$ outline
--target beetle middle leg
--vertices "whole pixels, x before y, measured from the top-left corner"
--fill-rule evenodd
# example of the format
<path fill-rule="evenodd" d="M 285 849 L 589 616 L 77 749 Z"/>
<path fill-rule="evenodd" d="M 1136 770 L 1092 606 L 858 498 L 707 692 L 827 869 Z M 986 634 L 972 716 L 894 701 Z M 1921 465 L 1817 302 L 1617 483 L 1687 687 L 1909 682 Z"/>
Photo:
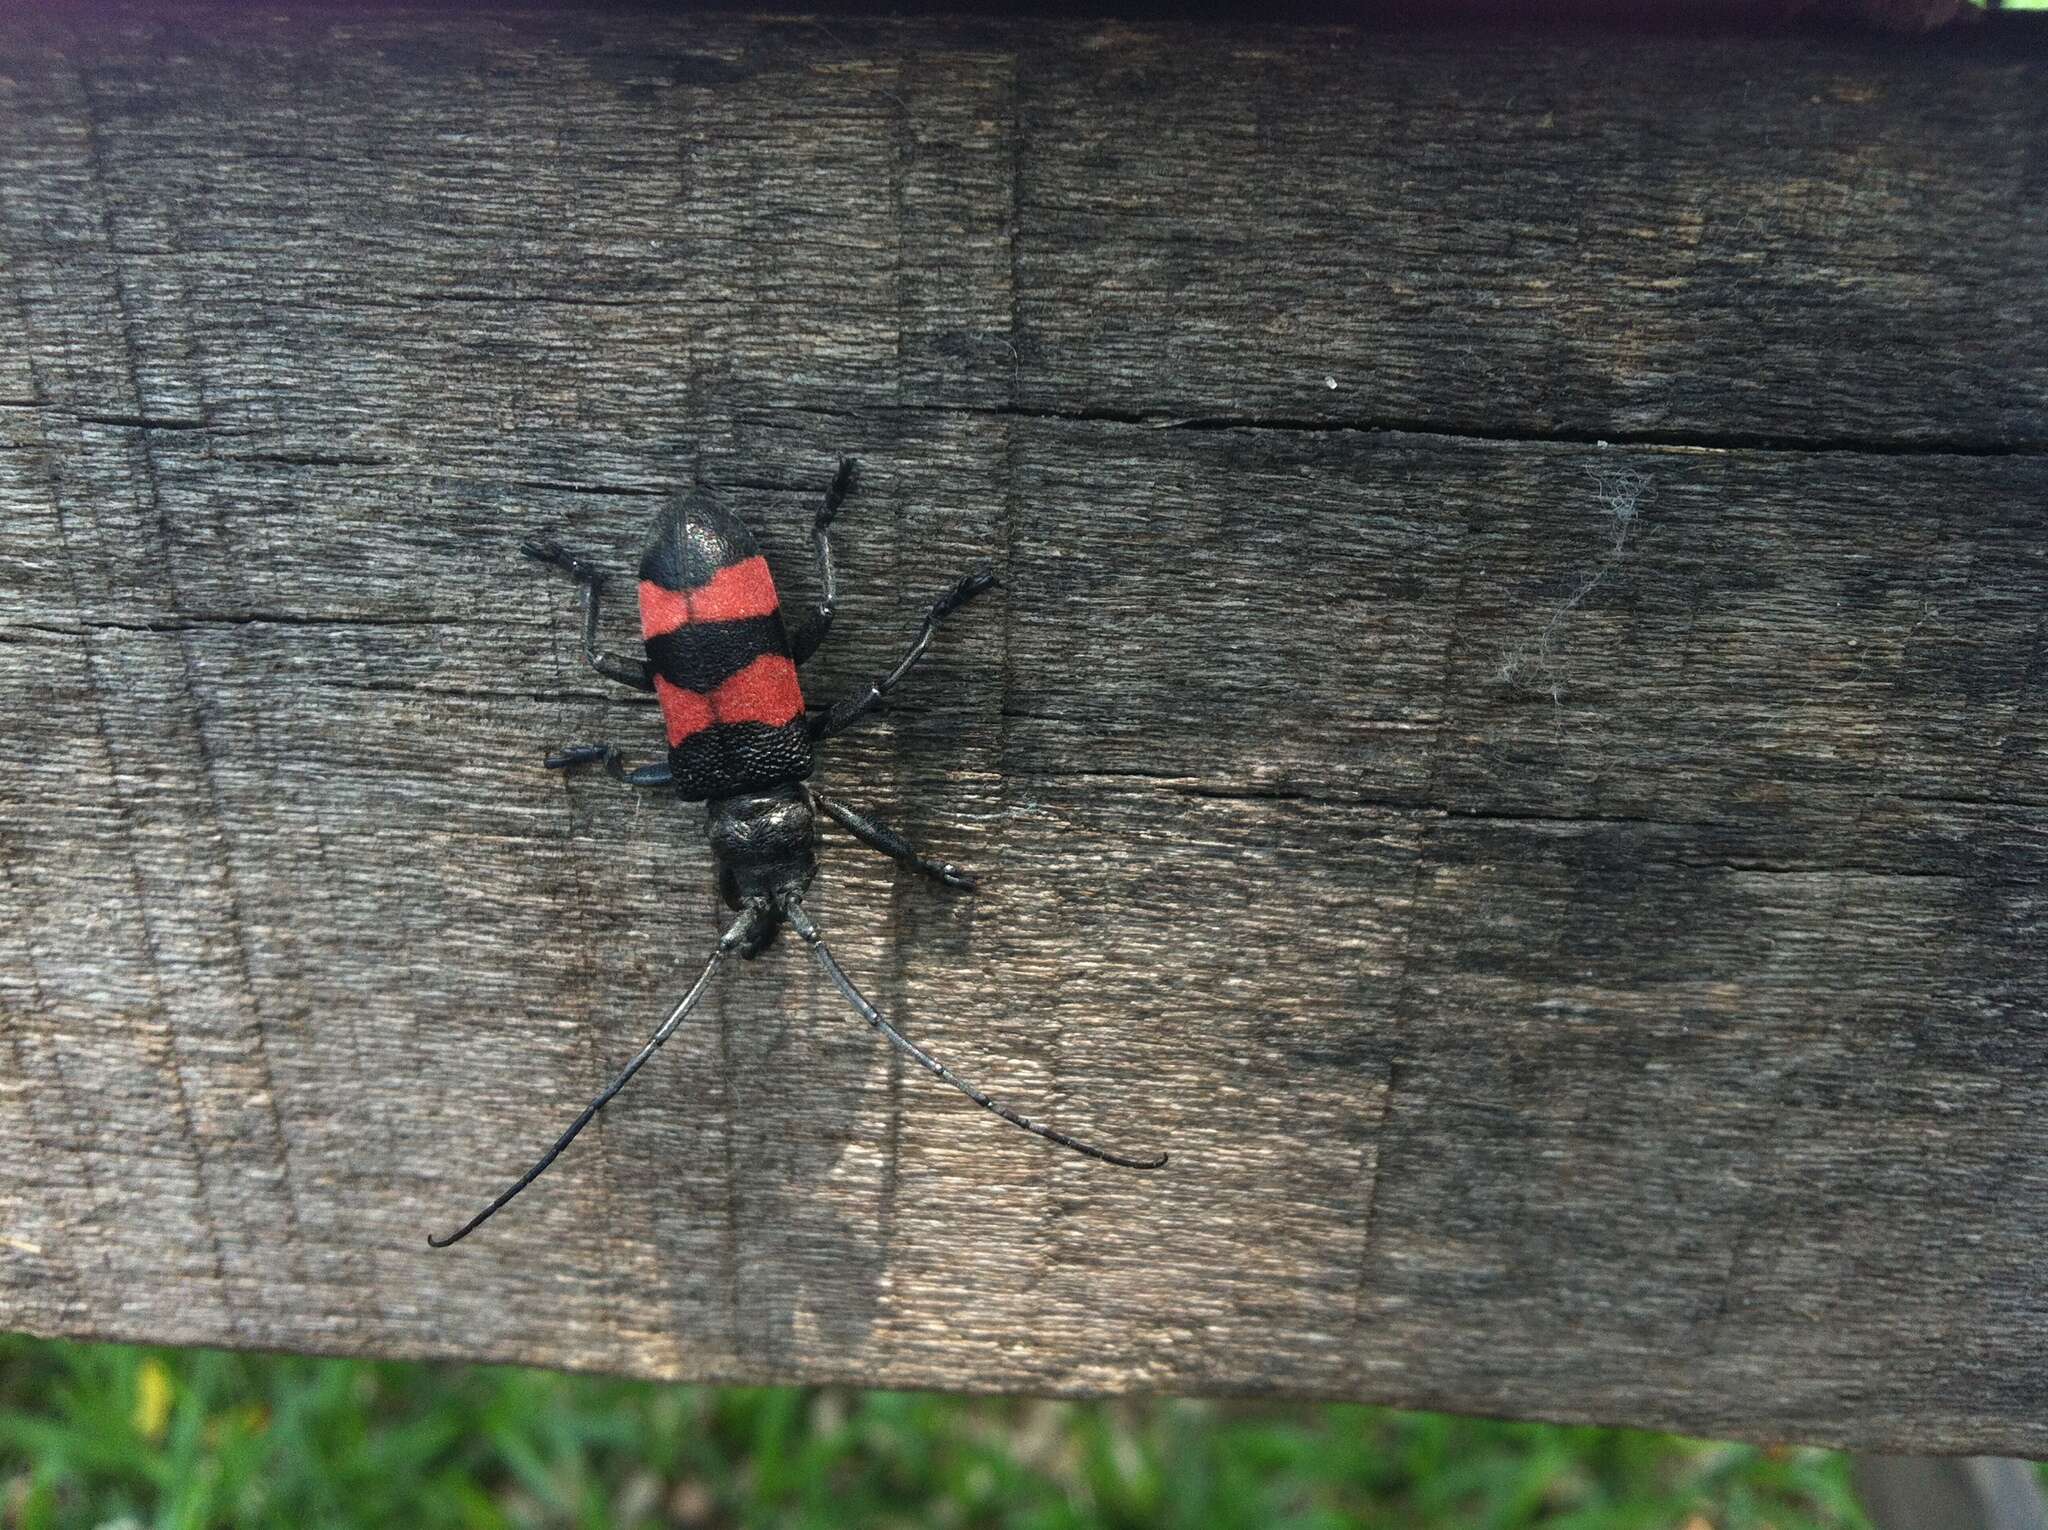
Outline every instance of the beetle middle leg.
<path fill-rule="evenodd" d="M 831 738 L 877 707 L 885 696 L 904 678 L 930 648 L 937 626 L 942 620 L 977 595 L 999 584 L 992 570 L 980 570 L 964 577 L 931 606 L 907 652 L 890 672 L 870 683 L 864 691 L 812 716 L 809 723 L 813 739 Z"/>
<path fill-rule="evenodd" d="M 584 597 L 584 626 L 581 646 L 584 659 L 599 675 L 642 691 L 654 691 L 652 665 L 645 659 L 627 659 L 600 650 L 597 645 L 601 596 L 607 577 L 603 570 L 572 555 L 552 540 L 530 541 L 520 543 L 520 550 L 525 556 L 560 568 L 582 585 Z"/>
<path fill-rule="evenodd" d="M 951 887 L 971 891 L 977 886 L 973 871 L 923 856 L 899 833 L 814 790 L 810 794 L 821 810 L 863 843 L 898 862 Z"/>
<path fill-rule="evenodd" d="M 658 761 L 631 768 L 625 766 L 621 753 L 616 747 L 608 744 L 574 746 L 547 756 L 544 761 L 545 768 L 563 770 L 601 762 L 613 778 L 625 784 L 645 788 L 668 788 L 672 783 L 671 770 L 667 761 Z"/>

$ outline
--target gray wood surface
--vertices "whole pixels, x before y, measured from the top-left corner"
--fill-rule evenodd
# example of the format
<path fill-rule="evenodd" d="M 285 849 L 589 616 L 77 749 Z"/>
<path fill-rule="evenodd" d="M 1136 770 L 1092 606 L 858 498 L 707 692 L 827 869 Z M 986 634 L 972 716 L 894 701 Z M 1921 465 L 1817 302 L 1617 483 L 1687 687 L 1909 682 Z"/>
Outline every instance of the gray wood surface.
<path fill-rule="evenodd" d="M 12 743 L 0 790 L 0 1324 L 37 1333 L 532 1362 L 663 1376 L 1036 1390 L 1310 1395 L 1902 1448 L 2048 1454 L 2048 1018 L 2044 1018 L 2048 500 L 2048 68 L 2000 32 L 1959 43 L 1441 36 L 1072 25 L 315 10 L 0 19 L 0 686 Z M 1173 1163 L 1155 1175 L 1106 1170 L 1011 1131 L 893 1059 L 787 944 L 738 973 L 535 1191 L 456 1251 L 425 1248 L 521 1168 L 645 1036 L 719 927 L 696 812 L 540 769 L 543 749 L 599 736 L 651 748 L 657 719 L 579 667 L 572 595 L 513 554 L 543 529 L 626 567 L 660 494 L 704 482 L 757 525 L 793 604 L 811 591 L 806 518 L 842 450 L 867 464 L 840 531 L 843 614 L 806 687 L 828 698 L 887 665 L 950 576 L 989 561 L 1007 588 L 959 616 L 886 718 L 831 749 L 825 780 L 984 881 L 977 898 L 941 894 L 835 836 L 813 904 L 855 976 L 911 1031 L 1010 1102 Z"/>
<path fill-rule="evenodd" d="M 1930 1457 L 1857 1455 L 1851 1461 L 1851 1480 L 1859 1502 L 1876 1530 L 2048 1530 L 2048 1502 L 2044 1502 L 2040 1473 L 2032 1464 L 2004 1457 Z"/>

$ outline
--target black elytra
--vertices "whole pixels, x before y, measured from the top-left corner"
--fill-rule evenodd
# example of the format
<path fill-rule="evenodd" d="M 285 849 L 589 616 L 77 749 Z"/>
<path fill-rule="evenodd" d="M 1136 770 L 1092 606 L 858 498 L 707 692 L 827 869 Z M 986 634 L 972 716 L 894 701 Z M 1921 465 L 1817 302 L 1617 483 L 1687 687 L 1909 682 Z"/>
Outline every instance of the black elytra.
<path fill-rule="evenodd" d="M 1013 1111 L 970 1084 L 898 1030 L 867 1000 L 841 968 L 802 902 L 815 873 L 819 813 L 879 853 L 951 887 L 973 890 L 970 872 L 919 854 L 903 836 L 809 786 L 817 744 L 869 715 L 927 652 L 940 622 L 998 582 L 986 569 L 963 577 L 931 605 L 906 653 L 891 670 L 845 700 L 823 710 L 806 709 L 796 673 L 829 633 L 838 594 L 828 528 L 858 480 L 855 459 L 843 458 L 812 525 L 820 595 L 794 638 L 786 630 L 772 576 L 749 529 L 738 518 L 702 492 L 669 503 L 657 515 L 638 570 L 645 659 L 625 659 L 599 650 L 597 638 L 605 573 L 550 541 L 525 541 L 522 553 L 570 574 L 583 588 L 582 657 L 601 676 L 658 696 L 670 745 L 666 760 L 629 768 L 611 744 L 576 745 L 545 758 L 553 770 L 600 763 L 619 781 L 706 804 L 707 833 L 723 900 L 737 912 L 700 975 L 638 1053 L 527 1172 L 455 1233 L 427 1240 L 438 1249 L 462 1240 L 538 1178 L 679 1027 L 708 990 L 719 966 L 730 956 L 752 959 L 767 949 L 785 922 L 804 941 L 821 968 L 864 1020 L 904 1054 L 984 1108 L 1020 1128 L 1094 1159 L 1129 1168 L 1163 1167 L 1166 1155 L 1138 1159 L 1095 1146 Z"/>

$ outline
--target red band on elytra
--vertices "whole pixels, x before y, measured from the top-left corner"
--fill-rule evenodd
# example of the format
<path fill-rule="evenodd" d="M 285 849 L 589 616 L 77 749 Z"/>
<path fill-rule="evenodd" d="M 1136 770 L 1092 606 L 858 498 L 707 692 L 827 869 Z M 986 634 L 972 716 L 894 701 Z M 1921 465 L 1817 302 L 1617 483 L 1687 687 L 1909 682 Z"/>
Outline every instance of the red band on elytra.
<path fill-rule="evenodd" d="M 653 639 L 692 622 L 727 621 L 768 615 L 779 610 L 779 601 L 765 557 L 757 555 L 719 570 L 709 581 L 689 591 L 675 591 L 643 579 L 639 587 L 644 639 Z"/>
<path fill-rule="evenodd" d="M 673 631 L 689 622 L 690 618 L 686 595 L 643 579 L 639 585 L 639 599 L 642 618 L 643 639 L 649 640 Z"/>
<path fill-rule="evenodd" d="M 706 694 L 685 690 L 657 675 L 654 682 L 666 725 L 671 749 L 688 738 L 717 724 L 754 722 L 777 727 L 791 723 L 803 713 L 803 703 L 795 666 L 787 656 L 770 654 L 759 657 Z"/>
<path fill-rule="evenodd" d="M 712 726 L 716 719 L 709 698 L 703 694 L 678 687 L 657 674 L 654 678 L 655 689 L 665 721 L 669 745 L 672 749 L 688 738 Z"/>
<path fill-rule="evenodd" d="M 769 654 L 758 657 L 745 668 L 719 684 L 710 698 L 719 723 L 755 722 L 778 727 L 792 722 L 803 712 L 803 702 L 795 666 L 788 656 Z"/>

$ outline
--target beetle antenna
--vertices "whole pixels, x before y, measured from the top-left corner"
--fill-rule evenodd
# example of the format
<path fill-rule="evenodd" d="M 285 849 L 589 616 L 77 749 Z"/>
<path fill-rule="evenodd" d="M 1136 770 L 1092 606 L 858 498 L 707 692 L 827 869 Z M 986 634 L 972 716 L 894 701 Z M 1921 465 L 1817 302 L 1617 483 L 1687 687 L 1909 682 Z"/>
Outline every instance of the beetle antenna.
<path fill-rule="evenodd" d="M 443 1237 L 428 1236 L 427 1242 L 435 1248 L 445 1248 L 463 1239 L 505 1206 L 540 1176 L 603 1108 L 672 1035 L 704 995 L 723 960 L 753 933 L 764 910 L 752 907 L 728 928 L 698 979 L 653 1035 L 611 1083 L 589 1104 L 554 1144 L 524 1175 L 457 1231 Z"/>
<path fill-rule="evenodd" d="M 820 966 L 862 1017 L 900 1051 L 987 1110 L 1022 1129 L 1086 1156 L 1120 1166 L 1141 1169 L 1159 1168 L 1169 1160 L 1165 1154 L 1143 1159 L 1120 1155 L 1075 1138 L 1049 1126 L 1035 1122 L 990 1098 L 892 1026 L 855 986 L 828 949 L 816 924 L 808 917 L 799 899 L 788 897 L 779 905 L 795 932 L 806 942 Z"/>

